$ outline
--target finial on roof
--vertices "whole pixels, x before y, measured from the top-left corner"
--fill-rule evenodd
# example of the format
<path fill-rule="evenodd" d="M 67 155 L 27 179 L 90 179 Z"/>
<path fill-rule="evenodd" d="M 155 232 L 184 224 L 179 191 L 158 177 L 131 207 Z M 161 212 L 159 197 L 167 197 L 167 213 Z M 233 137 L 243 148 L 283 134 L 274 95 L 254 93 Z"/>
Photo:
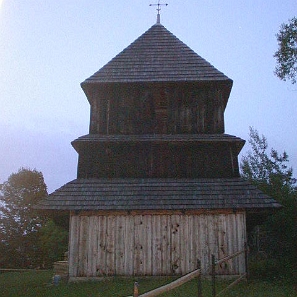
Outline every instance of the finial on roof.
<path fill-rule="evenodd" d="M 160 3 L 160 0 L 158 0 L 158 3 L 156 4 L 151 4 L 148 6 L 157 6 L 157 24 L 160 24 L 160 16 L 161 6 L 168 6 L 168 4 L 166 3 L 164 4 Z"/>

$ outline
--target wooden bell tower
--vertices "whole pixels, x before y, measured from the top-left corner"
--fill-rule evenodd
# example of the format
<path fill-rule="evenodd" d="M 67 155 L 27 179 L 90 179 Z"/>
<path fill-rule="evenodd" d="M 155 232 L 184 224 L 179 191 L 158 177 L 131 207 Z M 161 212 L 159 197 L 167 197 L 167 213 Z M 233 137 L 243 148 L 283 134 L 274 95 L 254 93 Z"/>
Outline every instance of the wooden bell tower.
<path fill-rule="evenodd" d="M 73 145 L 79 154 L 78 178 L 185 178 L 239 177 L 237 156 L 245 142 L 237 137 L 224 134 L 224 113 L 233 82 L 194 52 L 158 22 L 96 73 L 81 84 L 90 103 L 91 109 L 90 129 L 89 134 L 74 141 Z"/>
<path fill-rule="evenodd" d="M 201 259 L 203 273 L 207 275 L 212 253 L 219 259 L 243 249 L 246 238 L 246 214 L 281 207 L 278 203 L 260 191 L 253 185 L 239 177 L 238 155 L 244 143 L 242 139 L 224 133 L 224 113 L 232 86 L 232 81 L 184 44 L 158 22 L 148 30 L 108 63 L 81 84 L 90 104 L 91 110 L 89 133 L 71 142 L 79 155 L 77 178 L 61 187 L 44 199 L 39 208 L 56 211 L 70 211 L 69 278 L 86 277 L 91 278 L 118 275 L 178 275 L 188 273 L 196 268 L 197 259 Z M 237 275 L 245 272 L 244 255 L 239 259 L 220 269 L 220 273 L 226 275 Z"/>

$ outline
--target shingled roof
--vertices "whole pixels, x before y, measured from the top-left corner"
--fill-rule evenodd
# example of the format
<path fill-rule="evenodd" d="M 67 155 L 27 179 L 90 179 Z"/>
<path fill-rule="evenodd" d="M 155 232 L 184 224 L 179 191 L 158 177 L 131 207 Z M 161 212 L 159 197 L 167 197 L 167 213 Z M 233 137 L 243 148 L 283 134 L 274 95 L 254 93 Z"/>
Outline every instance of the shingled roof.
<path fill-rule="evenodd" d="M 193 81 L 197 82 L 222 81 L 226 81 L 231 86 L 233 81 L 214 67 L 182 42 L 162 25 L 157 23 L 149 29 L 108 63 L 97 72 L 82 83 L 83 88 L 90 84 L 124 82 L 166 82 L 170 81 L 175 82 L 189 82 Z"/>
<path fill-rule="evenodd" d="M 76 179 L 63 186 L 51 194 L 39 204 L 38 209 L 65 210 L 97 210 L 122 211 L 145 210 L 201 210 L 205 209 L 209 210 L 214 209 L 259 209 L 276 208 L 282 206 L 273 199 L 266 195 L 248 182 L 240 178 L 230 178 L 228 179 Z"/>

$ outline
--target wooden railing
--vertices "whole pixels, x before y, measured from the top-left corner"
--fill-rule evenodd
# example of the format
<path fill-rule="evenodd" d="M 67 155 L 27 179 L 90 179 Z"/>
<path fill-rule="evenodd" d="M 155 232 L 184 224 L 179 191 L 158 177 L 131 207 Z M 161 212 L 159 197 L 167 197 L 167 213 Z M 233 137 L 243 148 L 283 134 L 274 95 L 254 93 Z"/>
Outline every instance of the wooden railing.
<path fill-rule="evenodd" d="M 225 292 L 233 287 L 248 276 L 248 249 L 246 243 L 244 250 L 235 253 L 222 259 L 216 260 L 214 255 L 212 255 L 212 265 L 207 270 L 211 272 L 212 280 L 212 296 L 217 297 L 223 295 Z M 221 265 L 221 264 L 230 260 L 244 253 L 245 255 L 245 264 L 246 272 L 242 274 L 234 281 L 229 285 L 218 293 L 216 293 L 216 266 Z M 202 297 L 201 272 L 201 263 L 198 259 L 197 264 L 197 269 L 185 275 L 170 283 L 143 294 L 139 295 L 139 290 L 137 281 L 134 284 L 134 288 L 133 297 L 154 297 L 169 291 L 178 287 L 184 284 L 197 277 L 198 279 L 197 283 L 198 285 L 198 297 Z"/>
<path fill-rule="evenodd" d="M 201 276 L 201 270 L 200 268 L 198 269 L 193 271 L 187 274 L 168 284 L 161 287 L 155 289 L 146 293 L 139 295 L 138 294 L 138 282 L 134 283 L 134 292 L 133 297 L 154 297 L 166 292 L 167 292 L 182 285 L 187 282 L 188 282 L 193 279 Z"/>
<path fill-rule="evenodd" d="M 8 268 L 0 268 L 0 273 L 13 272 L 33 272 L 31 271 L 38 272 L 42 272 L 47 271 L 49 270 L 43 269 L 24 269 Z"/>
<path fill-rule="evenodd" d="M 212 264 L 211 268 L 212 282 L 212 297 L 217 297 L 222 295 L 237 284 L 242 280 L 248 277 L 248 247 L 246 243 L 245 244 L 244 250 L 236 252 L 230 256 L 228 256 L 222 259 L 216 261 L 214 255 L 212 255 Z M 221 264 L 230 260 L 242 254 L 244 253 L 245 257 L 245 273 L 242 274 L 235 280 L 225 288 L 218 293 L 216 293 L 216 269 L 215 271 L 216 266 L 221 265 Z"/>

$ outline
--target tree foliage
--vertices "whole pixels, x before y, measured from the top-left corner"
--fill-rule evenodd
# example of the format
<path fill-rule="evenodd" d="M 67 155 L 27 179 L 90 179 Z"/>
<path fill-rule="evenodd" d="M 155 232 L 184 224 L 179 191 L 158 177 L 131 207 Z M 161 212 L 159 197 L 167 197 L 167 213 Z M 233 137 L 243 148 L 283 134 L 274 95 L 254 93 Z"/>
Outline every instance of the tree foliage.
<path fill-rule="evenodd" d="M 49 219 L 43 226 L 40 231 L 39 244 L 40 242 L 40 249 L 43 255 L 45 255 L 43 259 L 43 263 L 45 267 L 50 267 L 55 261 L 60 260 L 64 258 L 64 254 L 67 250 L 68 244 L 68 230 L 62 227 L 63 226 L 56 225 L 52 219 Z"/>
<path fill-rule="evenodd" d="M 250 127 L 250 137 L 249 142 L 251 149 L 246 156 L 243 156 L 241 162 L 241 168 L 242 176 L 261 187 L 266 191 L 272 190 L 275 195 L 275 190 L 282 191 L 295 191 L 296 180 L 293 176 L 293 171 L 292 167 L 289 167 L 289 156 L 285 151 L 280 154 L 273 148 L 268 153 L 268 142 L 264 135 L 260 136 L 257 130 Z M 278 199 L 282 200 L 281 195 Z"/>
<path fill-rule="evenodd" d="M 2 241 L 7 251 L 7 257 L 6 261 L 8 266 L 27 267 L 34 264 L 38 257 L 36 244 L 37 240 L 37 234 L 43 223 L 46 218 L 41 217 L 33 207 L 37 202 L 47 194 L 46 186 L 41 172 L 28 169 L 22 168 L 16 173 L 11 174 L 6 182 L 2 186 L 2 195 L 0 198 L 1 203 L 0 212 L 0 230 L 2 238 Z"/>
<path fill-rule="evenodd" d="M 257 130 L 250 128 L 250 136 L 249 143 L 252 149 L 241 159 L 241 168 L 242 176 L 256 185 L 259 189 L 279 202 L 283 207 L 279 210 L 269 213 L 261 227 L 261 233 L 263 236 L 261 249 L 271 258 L 278 259 L 277 263 L 284 266 L 284 263 L 297 263 L 297 197 L 296 180 L 293 176 L 293 171 L 289 164 L 289 158 L 286 152 L 280 154 L 274 149 L 269 150 L 267 141 L 264 136 L 260 136 Z M 297 268 L 293 267 L 291 271 Z"/>
<path fill-rule="evenodd" d="M 68 250 L 65 246 L 65 234 L 47 217 L 34 208 L 39 201 L 47 195 L 47 188 L 42 173 L 35 170 L 21 168 L 18 172 L 10 175 L 8 179 L 1 187 L 0 204 L 0 265 L 4 267 L 25 268 L 43 266 L 56 259 L 48 254 L 55 253 L 58 257 L 61 254 L 60 249 Z M 46 243 L 46 238 L 53 241 L 52 243 Z"/>
<path fill-rule="evenodd" d="M 275 74 L 282 80 L 286 81 L 288 78 L 293 84 L 296 83 L 297 67 L 297 17 L 293 17 L 287 24 L 282 24 L 279 33 L 276 35 L 278 43 L 278 49 L 274 55 L 276 59 L 277 63 L 275 70 Z"/>

